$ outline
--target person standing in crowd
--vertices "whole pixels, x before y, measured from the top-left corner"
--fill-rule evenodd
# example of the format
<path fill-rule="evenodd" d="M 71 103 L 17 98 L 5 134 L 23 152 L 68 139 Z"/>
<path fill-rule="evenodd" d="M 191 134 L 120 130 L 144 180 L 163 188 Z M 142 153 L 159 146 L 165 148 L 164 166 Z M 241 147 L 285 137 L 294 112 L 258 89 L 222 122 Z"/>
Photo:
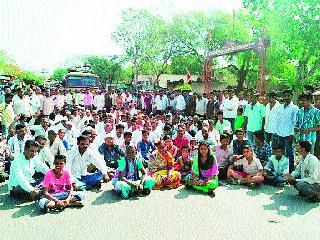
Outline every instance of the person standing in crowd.
<path fill-rule="evenodd" d="M 195 113 L 200 117 L 201 117 L 205 118 L 206 116 L 207 102 L 208 104 L 207 94 L 205 93 L 204 92 L 202 97 L 201 94 L 198 94 L 198 96 L 196 100 L 196 104 Z"/>
<path fill-rule="evenodd" d="M 296 116 L 298 111 L 298 107 L 292 103 L 293 94 L 292 90 L 287 89 L 282 92 L 283 98 L 283 103 L 279 107 L 276 115 L 277 117 L 276 132 L 274 138 L 273 145 L 280 145 L 284 150 L 284 154 L 289 160 L 289 172 L 291 173 L 294 169 L 294 149 L 293 145 L 294 141 L 294 130 L 296 123 Z"/>
<path fill-rule="evenodd" d="M 231 123 L 231 129 L 234 129 L 234 125 L 235 119 L 237 115 L 237 110 L 239 106 L 239 99 L 234 95 L 234 91 L 231 89 L 229 90 L 228 91 L 228 98 L 225 98 L 222 103 L 220 107 L 220 108 L 223 113 L 224 118 Z"/>
<path fill-rule="evenodd" d="M 262 104 L 258 102 L 259 96 L 257 93 L 253 93 L 251 97 L 251 103 L 246 106 L 244 114 L 245 118 L 244 129 L 245 130 L 247 134 L 247 138 L 251 143 L 251 145 L 254 141 L 253 134 L 258 131 L 263 130 L 265 119 L 265 106 Z"/>
<path fill-rule="evenodd" d="M 45 96 L 43 96 L 40 109 L 41 110 L 43 115 L 47 117 L 51 116 L 50 115 L 54 110 L 54 104 L 53 100 L 50 95 L 50 91 L 48 90 L 45 91 Z"/>
<path fill-rule="evenodd" d="M 317 134 L 316 134 L 320 129 L 320 114 L 319 116 L 318 111 L 312 104 L 312 94 L 307 92 L 308 93 L 304 93 L 299 96 L 300 100 L 303 102 L 303 106 L 300 110 L 299 108 L 297 115 L 297 119 L 295 131 L 296 133 L 297 141 L 303 140 L 307 140 L 311 142 L 312 146 L 311 151 L 312 155 L 314 152 L 314 148 L 316 141 Z"/>
<path fill-rule="evenodd" d="M 277 100 L 277 96 L 275 92 L 270 92 L 266 95 L 268 102 L 267 106 L 266 104 L 265 113 L 265 124 L 264 128 L 265 132 L 265 136 L 264 139 L 266 143 L 272 146 L 274 140 L 274 136 L 276 133 L 277 124 L 278 116 L 278 108 L 280 104 Z"/>
<path fill-rule="evenodd" d="M 27 118 L 30 117 L 31 117 L 31 111 L 29 102 L 24 94 L 24 90 L 22 88 L 18 88 L 16 91 L 16 93 L 13 97 L 12 100 L 13 104 L 13 108 L 15 115 L 19 115 L 22 114 L 26 116 Z"/>
<path fill-rule="evenodd" d="M 4 102 L 1 102 L 0 105 L 0 111 L 2 114 L 2 118 L 1 122 L 3 135 L 6 139 L 8 137 L 10 125 L 14 122 L 15 118 L 15 116 L 12 103 L 12 97 L 13 97 L 11 93 L 6 93 L 4 97 Z"/>
<path fill-rule="evenodd" d="M 214 117 L 215 111 L 215 104 L 214 93 L 212 92 L 210 92 L 208 96 L 208 101 L 206 109 L 207 119 L 212 119 Z"/>
<path fill-rule="evenodd" d="M 85 109 L 92 110 L 93 110 L 93 106 L 94 102 L 93 96 L 89 89 L 87 89 L 83 99 L 83 101 Z"/>
<path fill-rule="evenodd" d="M 175 109 L 176 107 L 177 114 L 182 114 L 186 108 L 186 103 L 185 99 L 181 93 L 178 93 L 176 99 L 175 97 L 176 101 L 176 104 Z"/>
<path fill-rule="evenodd" d="M 300 156 L 298 165 L 295 170 L 291 174 L 287 174 L 286 177 L 287 181 L 298 190 L 300 196 L 307 198 L 308 201 L 314 202 L 318 202 L 320 199 L 320 163 L 316 156 L 311 153 L 312 148 L 312 144 L 307 140 L 301 140 L 297 146 L 297 150 Z"/>

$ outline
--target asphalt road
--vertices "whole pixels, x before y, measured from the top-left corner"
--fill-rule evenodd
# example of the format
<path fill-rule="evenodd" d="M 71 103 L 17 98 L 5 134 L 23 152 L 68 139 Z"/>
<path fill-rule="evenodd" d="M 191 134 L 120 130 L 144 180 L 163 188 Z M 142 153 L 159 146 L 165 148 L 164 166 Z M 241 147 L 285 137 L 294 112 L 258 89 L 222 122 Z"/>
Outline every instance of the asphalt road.
<path fill-rule="evenodd" d="M 85 208 L 79 209 L 67 209 L 62 212 L 55 212 L 47 214 L 42 214 L 35 208 L 34 203 L 20 203 L 8 197 L 5 184 L 0 185 L 0 240 L 39 239 L 113 239 L 207 239 L 230 239 L 234 240 L 241 239 L 266 239 L 281 240 L 303 239 L 314 240 L 320 239 L 320 230 L 319 223 L 320 217 L 319 204 L 309 203 L 297 196 L 297 191 L 287 186 L 281 194 L 277 188 L 266 186 L 253 190 L 238 186 L 226 186 L 217 188 L 215 198 L 182 187 L 176 190 L 154 191 L 148 196 L 130 200 L 122 200 L 112 191 L 111 183 L 103 185 L 102 190 L 98 192 L 87 192 Z"/>

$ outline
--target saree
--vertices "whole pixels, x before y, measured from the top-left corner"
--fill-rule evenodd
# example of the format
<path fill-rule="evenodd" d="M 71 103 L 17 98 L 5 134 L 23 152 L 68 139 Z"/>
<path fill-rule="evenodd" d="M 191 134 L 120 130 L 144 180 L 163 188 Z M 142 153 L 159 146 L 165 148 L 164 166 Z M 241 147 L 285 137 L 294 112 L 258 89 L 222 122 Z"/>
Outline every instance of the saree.
<path fill-rule="evenodd" d="M 154 156 L 153 155 L 149 163 L 149 169 L 151 176 L 152 174 L 153 179 L 155 179 L 156 183 L 153 188 L 154 189 L 161 189 L 165 188 L 169 189 L 178 188 L 180 185 L 181 176 L 179 172 L 172 170 L 170 182 L 167 182 L 167 175 L 169 170 L 173 169 L 174 161 L 173 157 L 172 156 L 168 151 L 166 155 L 164 155 L 160 154 L 157 150 Z"/>
<path fill-rule="evenodd" d="M 215 158 L 212 166 L 206 170 L 200 169 L 199 166 L 199 161 L 198 156 L 195 156 L 193 161 L 191 173 L 187 178 L 187 183 L 186 185 L 190 186 L 195 189 L 203 192 L 208 193 L 209 190 L 213 190 L 217 188 L 218 186 L 218 176 L 217 176 L 219 172 L 218 170 L 218 166 L 216 161 Z"/>

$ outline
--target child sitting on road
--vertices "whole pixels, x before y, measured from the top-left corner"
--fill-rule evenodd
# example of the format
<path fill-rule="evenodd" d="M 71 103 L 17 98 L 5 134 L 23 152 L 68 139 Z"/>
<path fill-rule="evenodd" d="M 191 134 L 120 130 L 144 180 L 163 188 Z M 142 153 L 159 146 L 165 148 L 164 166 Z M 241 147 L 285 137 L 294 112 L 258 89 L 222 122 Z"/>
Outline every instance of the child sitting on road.
<path fill-rule="evenodd" d="M 183 183 L 185 180 L 186 176 L 190 174 L 191 169 L 192 165 L 192 158 L 190 155 L 190 149 L 188 145 L 184 145 L 182 148 L 181 152 L 181 156 L 178 158 L 178 162 L 174 164 L 174 169 L 175 171 L 179 171 L 181 175 L 182 181 Z"/>
<path fill-rule="evenodd" d="M 83 193 L 73 191 L 73 184 L 75 183 L 75 179 L 71 175 L 69 171 L 64 169 L 66 162 L 66 157 L 62 155 L 55 155 L 54 165 L 55 167 L 46 172 L 43 183 L 43 192 L 44 198 L 40 199 L 39 204 L 41 211 L 48 212 L 52 209 L 57 208 L 61 210 L 69 206 L 77 206 L 82 207 L 83 205 L 84 196 Z"/>

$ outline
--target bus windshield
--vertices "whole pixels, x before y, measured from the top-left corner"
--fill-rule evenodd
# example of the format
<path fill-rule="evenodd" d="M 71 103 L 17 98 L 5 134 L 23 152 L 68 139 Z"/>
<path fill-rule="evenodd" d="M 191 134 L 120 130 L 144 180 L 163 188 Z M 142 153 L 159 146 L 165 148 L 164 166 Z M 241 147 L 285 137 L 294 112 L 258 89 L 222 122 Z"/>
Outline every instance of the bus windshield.
<path fill-rule="evenodd" d="M 70 76 L 66 76 L 66 87 L 69 88 L 98 88 L 99 81 L 98 80 L 98 76 L 92 75 L 78 75 L 80 76 L 74 75 L 68 75 Z"/>

